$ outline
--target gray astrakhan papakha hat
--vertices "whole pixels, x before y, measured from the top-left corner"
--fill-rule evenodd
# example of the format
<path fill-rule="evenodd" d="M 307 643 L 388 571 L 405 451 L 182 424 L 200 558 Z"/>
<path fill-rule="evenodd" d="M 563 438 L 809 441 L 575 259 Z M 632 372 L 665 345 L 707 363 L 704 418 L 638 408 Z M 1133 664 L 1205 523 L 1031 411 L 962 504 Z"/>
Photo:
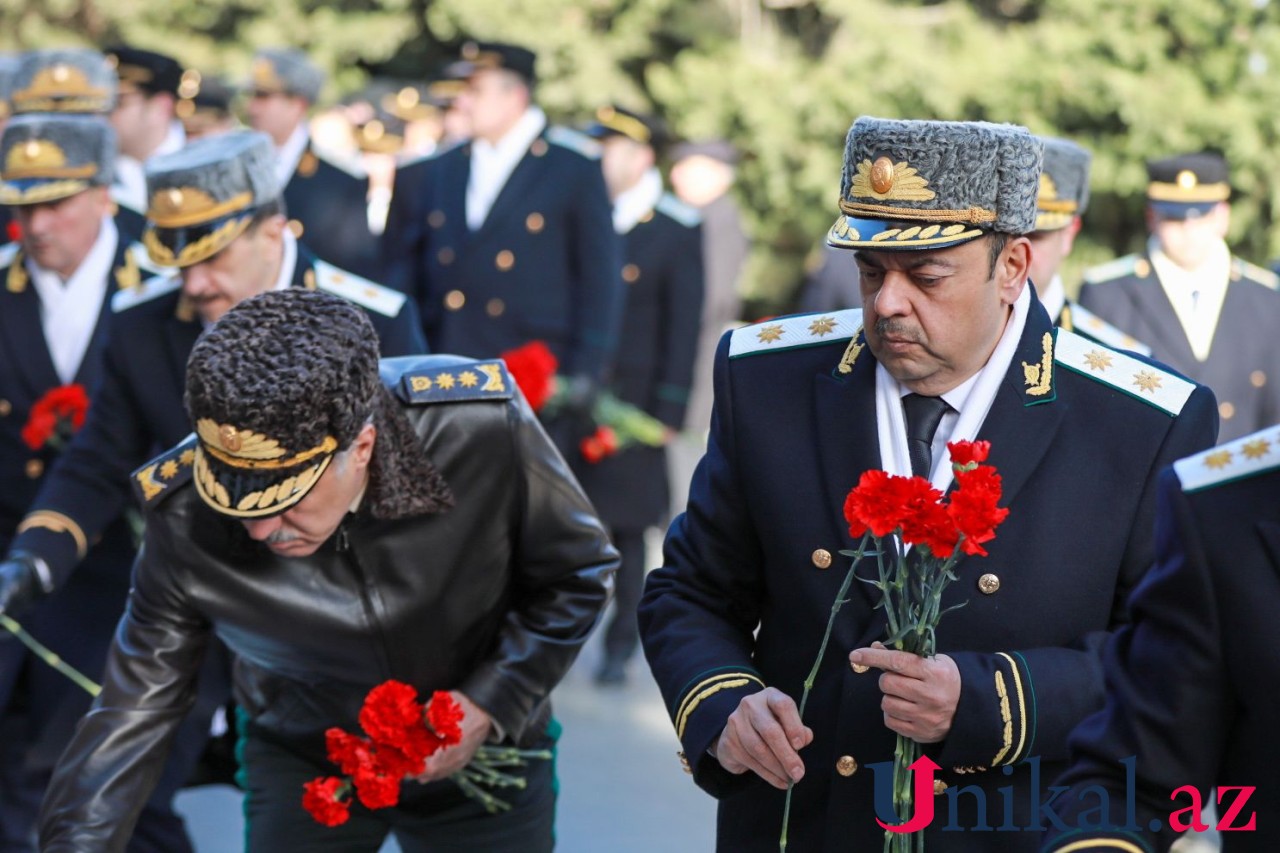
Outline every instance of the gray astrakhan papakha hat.
<path fill-rule="evenodd" d="M 250 78 L 245 86 L 250 92 L 264 94 L 283 94 L 301 97 L 313 105 L 319 97 L 324 81 L 324 75 L 303 51 L 290 48 L 269 48 L 258 51 L 253 60 Z"/>
<path fill-rule="evenodd" d="M 116 138 L 113 128 L 102 117 L 51 113 L 19 115 L 9 121 L 0 140 L 0 205 L 32 205 L 69 198 L 93 186 L 109 186 L 113 180 L 116 155 Z"/>
<path fill-rule="evenodd" d="M 908 121 L 861 117 L 854 122 L 847 136 L 839 206 L 842 213 L 828 233 L 828 244 L 839 249 L 914 250 L 959 245 L 994 231 L 1020 235 L 1035 230 L 1037 193 L 1042 156 L 1042 143 L 1023 127 L 979 122 Z"/>
<path fill-rule="evenodd" d="M 143 242 L 152 261 L 163 266 L 185 267 L 200 263 L 223 249 L 246 230 L 258 208 L 279 198 L 279 186 L 274 170 L 275 152 L 269 137 L 257 131 L 235 131 L 199 140 L 174 153 L 153 158 L 146 163 L 148 206 Z"/>
<path fill-rule="evenodd" d="M 1037 201 L 1036 231 L 1053 231 L 1063 229 L 1076 217 L 1084 213 L 1088 203 L 1091 154 L 1088 150 L 1069 140 L 1053 137 L 1040 137 L 1045 147 Z"/>
<path fill-rule="evenodd" d="M 38 49 L 21 55 L 12 83 L 10 102 L 13 113 L 50 112 L 88 114 L 106 114 L 114 108 L 118 84 L 116 72 L 104 54 L 93 49 Z"/>

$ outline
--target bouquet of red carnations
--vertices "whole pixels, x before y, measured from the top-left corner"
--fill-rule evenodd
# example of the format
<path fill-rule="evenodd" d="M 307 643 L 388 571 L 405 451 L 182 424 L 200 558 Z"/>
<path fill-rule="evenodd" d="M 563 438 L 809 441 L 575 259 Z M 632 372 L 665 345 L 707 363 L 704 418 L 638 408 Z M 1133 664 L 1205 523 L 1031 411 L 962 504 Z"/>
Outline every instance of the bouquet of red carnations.
<path fill-rule="evenodd" d="M 661 447 L 667 440 L 669 429 L 664 423 L 632 405 L 607 392 L 599 394 L 592 407 L 591 416 L 597 427 L 594 433 L 580 440 L 579 450 L 586 461 L 593 464 L 628 447 L 635 446 Z M 558 360 L 542 341 L 534 341 L 501 354 L 509 371 L 536 414 L 553 417 L 564 403 L 565 385 L 557 376 Z"/>
<path fill-rule="evenodd" d="M 70 384 L 49 389 L 32 407 L 27 422 L 20 431 L 24 443 L 35 452 L 45 448 L 61 449 L 83 425 L 89 405 L 89 399 L 84 387 L 78 384 Z"/>

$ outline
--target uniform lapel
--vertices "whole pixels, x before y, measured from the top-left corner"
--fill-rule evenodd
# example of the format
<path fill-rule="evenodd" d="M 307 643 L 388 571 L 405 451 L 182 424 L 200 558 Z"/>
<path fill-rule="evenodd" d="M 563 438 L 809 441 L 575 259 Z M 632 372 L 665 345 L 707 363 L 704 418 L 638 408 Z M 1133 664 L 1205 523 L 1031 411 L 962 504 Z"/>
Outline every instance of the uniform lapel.
<path fill-rule="evenodd" d="M 24 287 L 17 293 L 0 289 L 0 337 L 4 342 L 15 370 L 27 385 L 33 399 L 37 399 L 49 389 L 62 384 L 53 364 L 44 335 L 40 312 L 40 297 L 29 279 Z M 24 264 L 23 252 L 19 252 L 13 259 L 13 264 Z"/>
<path fill-rule="evenodd" d="M 1150 330 L 1148 337 L 1133 333 L 1135 337 L 1147 344 L 1165 361 L 1176 367 L 1185 370 L 1198 363 L 1192 351 L 1185 332 L 1153 266 L 1151 280 L 1138 282 L 1138 288 L 1150 288 L 1150 294 L 1144 294 L 1139 291 L 1134 292 L 1134 316 L 1143 317 Z"/>
<path fill-rule="evenodd" d="M 1054 329 L 1044 308 L 1034 296 L 1017 350 L 978 435 L 978 439 L 992 442 L 989 463 L 997 468 L 1003 480 L 1003 506 L 1010 506 L 1050 450 L 1069 404 L 1057 398 L 1057 366 L 1053 359 Z"/>
<path fill-rule="evenodd" d="M 431 226 L 431 218 L 434 208 L 424 212 L 430 226 L 440 228 L 443 245 L 465 249 L 471 238 L 466 219 L 466 194 L 471 165 L 471 146 L 468 142 L 460 152 L 456 163 L 440 163 L 438 168 L 432 169 L 432 176 L 438 176 L 436 204 L 446 216 L 441 226 Z"/>
<path fill-rule="evenodd" d="M 184 303 L 184 297 L 179 293 L 178 310 L 166 319 L 164 326 L 164 336 L 170 352 L 169 364 L 174 370 L 174 378 L 180 393 L 185 386 L 185 373 L 187 361 L 198 338 L 202 331 L 202 325 L 197 315 L 189 319 L 185 316 L 188 310 Z"/>
<path fill-rule="evenodd" d="M 114 294 L 119 290 L 131 290 L 141 286 L 141 272 L 131 251 L 131 244 L 121 232 L 112 266 L 111 278 L 104 293 L 90 341 L 76 373 L 75 382 L 91 390 L 96 384 L 101 374 L 100 367 L 112 310 L 111 304 Z"/>
<path fill-rule="evenodd" d="M 859 544 L 849 534 L 843 511 L 845 499 L 864 471 L 882 468 L 876 419 L 875 379 L 876 362 L 866 345 L 860 328 L 855 338 L 862 347 L 848 374 L 840 374 L 834 355 L 829 369 L 815 375 L 812 381 L 821 479 L 826 509 L 839 535 L 842 548 L 851 550 Z M 867 584 L 855 583 L 872 601 L 879 594 Z M 868 576 L 864 568 L 859 576 Z"/>
<path fill-rule="evenodd" d="M 1280 575 L 1280 523 L 1273 521 L 1259 521 L 1256 526 L 1258 534 L 1262 540 L 1268 560 L 1276 572 Z"/>
<path fill-rule="evenodd" d="M 514 207 L 513 200 L 525 197 L 532 184 L 536 181 L 540 156 L 533 153 L 532 147 L 521 158 L 498 194 L 484 222 L 474 235 L 478 244 L 489 232 L 497 230 L 502 223 L 508 219 Z M 544 150 L 547 143 L 540 135 L 533 144 Z"/>

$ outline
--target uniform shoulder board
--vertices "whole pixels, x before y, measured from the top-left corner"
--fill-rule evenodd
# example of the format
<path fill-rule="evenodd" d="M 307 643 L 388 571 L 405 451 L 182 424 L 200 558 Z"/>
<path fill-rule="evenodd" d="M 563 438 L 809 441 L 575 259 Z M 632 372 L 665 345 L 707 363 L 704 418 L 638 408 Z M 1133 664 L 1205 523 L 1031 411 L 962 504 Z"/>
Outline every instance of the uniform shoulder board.
<path fill-rule="evenodd" d="M 1243 479 L 1275 469 L 1280 467 L 1280 428 L 1273 426 L 1263 430 L 1177 461 L 1172 465 L 1185 493 L 1189 493 Z"/>
<path fill-rule="evenodd" d="M 154 276 L 146 280 L 138 287 L 125 290 L 118 290 L 112 297 L 111 305 L 113 312 L 118 313 L 180 289 L 182 282 L 177 272 L 173 271 Z"/>
<path fill-rule="evenodd" d="M 581 132 L 561 126 L 548 126 L 544 133 L 546 140 L 551 143 L 572 150 L 585 157 L 592 159 L 598 159 L 602 153 L 600 143 Z"/>
<path fill-rule="evenodd" d="M 849 341 L 862 326 L 862 309 L 846 309 L 833 312 L 798 315 L 773 319 L 734 330 L 731 335 L 729 358 Z"/>
<path fill-rule="evenodd" d="M 1136 274 L 1145 277 L 1145 273 L 1139 273 L 1140 266 L 1145 265 L 1149 267 L 1149 263 L 1135 253 L 1117 258 L 1109 262 L 1086 269 L 1083 273 L 1084 283 L 1095 284 L 1113 280 Z"/>
<path fill-rule="evenodd" d="M 1095 339 L 1113 348 L 1137 352 L 1146 356 L 1151 356 L 1151 348 L 1076 303 L 1071 303 L 1069 307 L 1073 328 L 1078 334 Z"/>
<path fill-rule="evenodd" d="M 317 289 L 339 296 L 377 313 L 393 318 L 398 315 L 407 297 L 402 293 L 359 276 L 317 259 L 314 263 Z"/>
<path fill-rule="evenodd" d="M 21 243 L 16 241 L 0 246 L 0 268 L 4 268 L 10 266 L 21 248 Z"/>
<path fill-rule="evenodd" d="M 516 385 L 501 359 L 480 361 L 449 356 L 433 357 L 415 357 L 384 359 L 381 364 L 382 380 L 405 401 L 414 405 L 490 400 L 506 400 L 514 397 Z"/>
<path fill-rule="evenodd" d="M 1233 260 L 1242 276 L 1274 290 L 1280 289 L 1280 277 L 1275 272 L 1253 264 L 1238 258 Z"/>
<path fill-rule="evenodd" d="M 1054 360 L 1063 367 L 1111 387 L 1173 416 L 1178 415 L 1196 387 L 1193 383 L 1161 368 L 1059 327 L 1056 334 Z"/>
<path fill-rule="evenodd" d="M 193 433 L 176 446 L 147 463 L 132 474 L 131 483 L 140 504 L 150 506 L 177 490 L 177 487 L 191 480 L 195 458 L 196 438 Z"/>
<path fill-rule="evenodd" d="M 163 275 L 173 270 L 157 264 L 152 260 L 145 246 L 140 241 L 134 241 L 126 250 L 140 269 L 152 275 Z"/>
<path fill-rule="evenodd" d="M 702 220 L 701 214 L 696 208 L 681 201 L 669 193 L 664 192 L 656 205 L 656 209 L 685 226 L 691 228 L 698 226 Z"/>

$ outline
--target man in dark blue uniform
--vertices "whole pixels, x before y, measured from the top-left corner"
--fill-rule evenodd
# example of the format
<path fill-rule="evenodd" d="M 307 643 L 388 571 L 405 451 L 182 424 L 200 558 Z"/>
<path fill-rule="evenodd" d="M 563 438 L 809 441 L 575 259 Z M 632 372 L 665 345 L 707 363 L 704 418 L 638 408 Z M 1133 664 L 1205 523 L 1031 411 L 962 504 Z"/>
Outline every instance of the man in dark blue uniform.
<path fill-rule="evenodd" d="M 789 840 L 797 851 L 873 850 L 883 842 L 874 804 L 886 786 L 897 734 L 914 738 L 942 768 L 935 785 L 939 818 L 925 831 L 928 847 L 953 851 L 1034 851 L 1037 833 L 941 831 L 1032 824 L 1037 777 L 1051 777 L 1065 757 L 1067 732 L 1102 703 L 1100 645 L 1125 618 L 1124 597 L 1151 564 L 1156 475 L 1175 459 L 1214 443 L 1213 395 L 1153 363 L 1055 328 L 1027 282 L 1042 144 L 1022 128 L 980 123 L 913 122 L 860 118 L 848 134 L 839 216 L 827 239 L 856 253 L 865 309 L 779 319 L 734 331 L 719 346 L 710 444 L 692 482 L 689 506 L 669 530 L 663 567 L 650 574 L 640 610 L 641 638 L 697 783 L 720 799 L 719 850 L 775 851 L 788 779 L 794 781 Z M 866 470 L 922 476 L 944 491 L 952 481 L 947 441 L 988 439 L 1010 513 L 984 558 L 962 558 L 940 606 L 966 605 L 942 619 L 935 659 L 870 646 L 888 634 L 871 585 L 855 582 L 839 618 L 802 722 L 796 706 L 848 563 L 838 553 L 855 545 L 841 511 L 847 494 Z M 874 558 L 858 569 L 863 577 L 875 575 Z M 1064 525 L 1079 533 L 1055 542 Z"/>
<path fill-rule="evenodd" d="M 1037 200 L 1036 230 L 1029 235 L 1032 246 L 1031 277 L 1039 299 L 1054 323 L 1087 338 L 1116 348 L 1150 355 L 1150 348 L 1083 308 L 1067 297 L 1060 271 L 1082 226 L 1082 217 L 1088 205 L 1091 155 L 1089 151 L 1069 140 L 1052 137 L 1041 137 L 1044 147 L 1044 157 Z"/>
<path fill-rule="evenodd" d="M 1144 253 L 1126 256 L 1086 272 L 1079 304 L 1150 346 L 1155 357 L 1189 377 L 1210 387 L 1218 400 L 1222 440 L 1232 440 L 1280 420 L 1280 347 L 1274 346 L 1274 330 L 1280 327 L 1280 281 L 1273 273 L 1232 256 L 1225 242 L 1230 217 L 1227 163 L 1218 154 L 1202 153 L 1173 157 L 1148 163 L 1147 219 L 1151 237 Z"/>
<path fill-rule="evenodd" d="M 109 193 L 116 154 L 115 134 L 103 118 L 51 114 L 25 114 L 12 120 L 0 141 L 0 202 L 9 207 L 22 230 L 22 241 L 0 249 L 0 400 L 0 514 L 0 544 L 6 550 L 59 451 L 57 439 L 28 432 L 34 406 L 51 389 L 75 385 L 83 395 L 100 380 L 113 294 L 136 285 L 137 269 L 129 267 L 128 244 L 113 222 Z M 34 823 L 53 765 L 91 699 L 87 693 L 35 657 L 6 632 L 0 642 L 0 850 L 34 851 Z M 82 571 L 24 619 L 26 629 L 75 667 L 96 677 L 101 672 L 118 614 L 123 610 L 134 546 L 126 522 L 116 518 L 89 550 Z M 177 819 L 166 801 L 158 798 L 149 803 L 138 830 L 142 837 Z"/>
<path fill-rule="evenodd" d="M 149 222 L 145 240 L 157 263 L 180 267 L 180 274 L 150 280 L 142 288 L 118 293 L 112 300 L 111 334 L 103 355 L 102 375 L 85 424 L 61 456 L 23 520 L 6 561 L 0 565 L 0 609 L 18 616 L 41 596 L 68 583 L 91 543 L 119 519 L 130 502 L 131 472 L 158 448 L 179 441 L 192 430 L 181 401 L 187 357 L 201 331 L 242 299 L 267 290 L 298 287 L 326 290 L 361 305 L 371 317 L 385 355 L 407 355 L 426 351 L 414 308 L 403 296 L 320 261 L 290 235 L 281 210 L 270 141 L 263 135 L 245 130 L 201 141 L 148 164 Z M 192 753 L 174 762 L 160 789 L 172 792 L 185 780 L 204 740 L 212 708 L 200 703 L 176 751 Z M 163 486 L 167 470 L 143 471 L 137 485 L 145 492 Z M 215 706 L 226 697 L 211 686 L 206 692 Z M 128 578 L 121 578 L 121 602 Z"/>
<path fill-rule="evenodd" d="M 666 193 L 656 163 L 663 132 L 658 120 L 613 105 L 599 109 L 587 134 L 601 141 L 603 172 L 613 204 L 613 225 L 624 241 L 624 263 L 621 274 L 627 290 L 618 350 L 609 390 L 663 422 L 672 437 L 681 429 L 688 400 L 702 310 L 703 287 L 699 217 L 696 211 Z M 604 658 L 596 680 L 611 685 L 625 681 L 625 666 L 639 644 L 635 615 L 643 585 L 646 564 L 644 532 L 667 518 L 670 503 L 665 448 L 632 447 L 592 464 L 578 455 L 571 460 L 576 474 L 601 516 L 622 559 L 616 583 L 615 607 L 605 635 Z"/>
<path fill-rule="evenodd" d="M 576 396 L 584 400 L 603 378 L 615 351 L 623 297 L 620 242 L 611 225 L 611 210 L 598 159 L 598 146 L 583 135 L 548 125 L 545 114 L 531 101 L 535 75 L 535 54 L 511 45 L 471 43 L 464 47 L 463 58 L 469 62 L 467 87 L 459 97 L 459 107 L 471 117 L 473 140 L 431 159 L 421 189 L 427 229 L 421 241 L 422 260 L 413 290 L 420 302 L 425 329 L 434 349 L 475 357 L 493 357 L 532 340 L 542 340 L 558 357 L 562 374 L 574 384 Z"/>
<path fill-rule="evenodd" d="M 368 227 L 366 211 L 367 179 L 357 168 L 322 155 L 313 144 L 307 126 L 308 112 L 317 101 L 324 81 L 323 74 L 303 52 L 293 49 L 263 49 L 255 55 L 248 87 L 247 118 L 251 127 L 270 136 L 277 152 L 277 177 L 282 187 L 291 228 L 324 260 L 362 275 L 374 275 L 379 271 L 374 238 Z"/>
<path fill-rule="evenodd" d="M 1134 623 L 1116 635 L 1106 654 L 1107 703 L 1104 710 L 1084 721 L 1071 738 L 1072 765 L 1057 784 L 1070 787 L 1054 801 L 1061 825 L 1054 828 L 1044 849 L 1131 853 L 1166 850 L 1184 828 L 1203 831 L 1198 803 L 1216 802 L 1224 852 L 1280 850 L 1280 789 L 1272 781 L 1277 759 L 1274 737 L 1280 721 L 1273 690 L 1280 673 L 1272 629 L 1280 599 L 1275 586 L 1280 557 L 1280 429 L 1273 427 L 1178 462 L 1162 477 L 1157 525 L 1157 563 L 1130 600 Z M 1098 828 L 1109 820 L 1112 831 Z M 1207 789 L 1216 785 L 1216 799 Z"/>

